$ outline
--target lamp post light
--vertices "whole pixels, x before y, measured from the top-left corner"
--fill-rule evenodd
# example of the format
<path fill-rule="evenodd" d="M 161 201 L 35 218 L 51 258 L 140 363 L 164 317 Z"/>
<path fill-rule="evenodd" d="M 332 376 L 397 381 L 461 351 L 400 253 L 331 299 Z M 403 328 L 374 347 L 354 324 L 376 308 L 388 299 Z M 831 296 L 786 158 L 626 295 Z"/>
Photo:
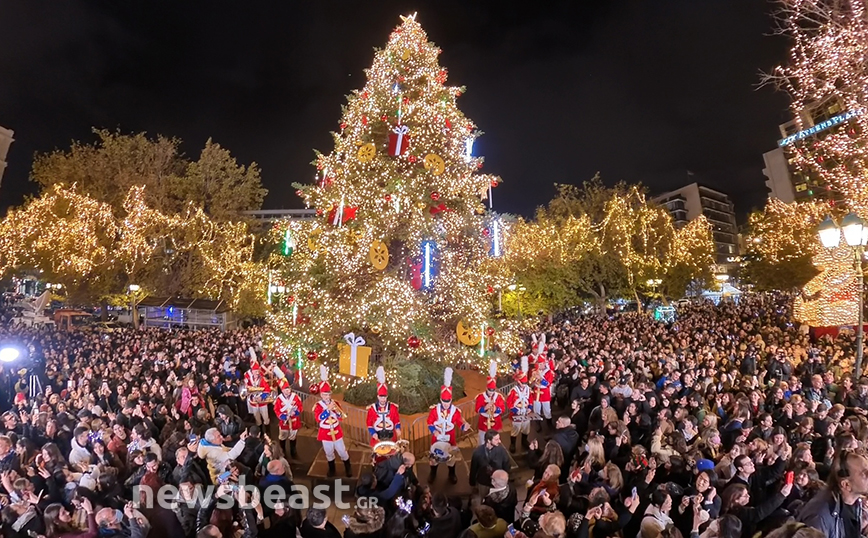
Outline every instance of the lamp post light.
<path fill-rule="evenodd" d="M 139 321 L 137 313 L 137 306 L 136 295 L 141 289 L 140 285 L 136 284 L 130 284 L 128 287 L 130 293 L 131 309 L 131 314 L 133 323 L 133 327 L 136 331 L 139 327 Z"/>
<path fill-rule="evenodd" d="M 818 228 L 818 234 L 820 241 L 825 248 L 832 249 L 839 245 L 842 233 L 846 243 L 852 250 L 855 270 L 857 275 L 859 288 L 858 293 L 858 322 L 856 338 L 856 362 L 854 372 L 854 378 L 858 380 L 862 372 L 863 344 L 864 274 L 862 268 L 862 261 L 865 251 L 865 247 L 868 242 L 868 227 L 856 213 L 851 212 L 842 219 L 839 227 L 832 219 L 831 216 L 827 216 Z"/>

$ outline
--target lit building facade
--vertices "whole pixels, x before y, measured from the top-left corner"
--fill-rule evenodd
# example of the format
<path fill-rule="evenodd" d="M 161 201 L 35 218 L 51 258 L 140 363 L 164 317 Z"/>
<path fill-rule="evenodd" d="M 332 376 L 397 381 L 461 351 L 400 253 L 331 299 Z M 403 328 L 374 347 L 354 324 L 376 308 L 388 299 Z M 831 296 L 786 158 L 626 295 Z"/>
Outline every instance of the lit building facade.
<path fill-rule="evenodd" d="M 845 132 L 855 136 L 856 124 L 850 120 L 866 111 L 859 110 L 847 110 L 839 99 L 835 98 L 804 110 L 799 117 L 779 126 L 781 138 L 776 149 L 763 154 L 765 166 L 763 172 L 766 177 L 766 185 L 769 189 L 769 197 L 777 198 L 786 203 L 813 199 L 836 200 L 840 198 L 839 193 L 833 192 L 817 173 L 798 170 L 794 163 L 795 152 L 811 154 L 814 150 L 814 143 L 832 133 Z M 816 160 L 817 166 L 834 166 L 838 163 L 825 162 L 824 157 L 817 155 Z"/>
<path fill-rule="evenodd" d="M 739 238 L 735 216 L 734 205 L 727 195 L 723 193 L 696 183 L 691 184 L 655 197 L 653 201 L 667 208 L 672 216 L 676 226 L 680 227 L 703 214 L 711 225 L 716 251 L 716 263 L 720 266 L 729 266 L 739 254 Z"/>

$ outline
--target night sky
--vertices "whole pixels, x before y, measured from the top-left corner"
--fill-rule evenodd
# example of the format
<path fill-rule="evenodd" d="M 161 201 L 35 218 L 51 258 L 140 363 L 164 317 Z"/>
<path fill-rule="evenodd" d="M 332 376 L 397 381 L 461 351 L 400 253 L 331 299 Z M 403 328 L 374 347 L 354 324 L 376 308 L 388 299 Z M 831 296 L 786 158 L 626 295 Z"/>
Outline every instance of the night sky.
<path fill-rule="evenodd" d="M 769 88 L 756 89 L 760 73 L 785 60 L 787 42 L 771 36 L 773 4 L 764 0 L 616 0 L 552 2 L 412 1 L 331 2 L 63 1 L 0 2 L 0 124 L 16 132 L 0 191 L 0 207 L 22 203 L 23 195 L 36 192 L 28 177 L 34 153 L 69 147 L 71 139 L 93 141 L 92 126 L 182 138 L 184 151 L 194 160 L 209 136 L 232 152 L 241 163 L 259 162 L 268 193 L 265 208 L 301 208 L 291 182 L 313 180 L 313 149 L 332 150 L 330 130 L 337 130 L 345 94 L 364 85 L 363 69 L 372 65 L 374 47 L 383 47 L 400 14 L 415 13 L 432 41 L 442 48 L 441 63 L 449 69 L 449 84 L 468 87 L 458 106 L 486 133 L 474 146 L 474 153 L 486 156 L 485 172 L 501 175 L 505 183 L 494 192 L 495 210 L 528 215 L 552 196 L 554 183 L 580 183 L 600 171 L 605 182 L 643 182 L 654 194 L 695 180 L 731 194 L 740 217 L 765 202 L 762 153 L 776 147 L 779 123 L 787 120 L 787 97 Z"/>

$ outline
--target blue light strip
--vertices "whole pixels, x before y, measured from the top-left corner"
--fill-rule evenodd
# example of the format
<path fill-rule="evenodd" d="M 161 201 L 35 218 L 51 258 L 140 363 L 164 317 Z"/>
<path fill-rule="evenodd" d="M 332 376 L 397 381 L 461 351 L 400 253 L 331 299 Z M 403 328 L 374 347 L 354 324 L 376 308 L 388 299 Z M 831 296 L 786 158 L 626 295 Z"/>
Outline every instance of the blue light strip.
<path fill-rule="evenodd" d="M 424 272 L 425 284 L 425 288 L 429 288 L 431 283 L 431 273 L 432 269 L 431 264 L 431 246 L 430 242 L 425 242 L 425 263 Z"/>
<path fill-rule="evenodd" d="M 855 117 L 860 116 L 864 113 L 864 109 L 860 109 L 846 112 L 828 119 L 809 128 L 801 131 L 782 139 L 778 143 L 779 147 L 783 147 L 804 139 L 817 133 L 841 124 Z"/>

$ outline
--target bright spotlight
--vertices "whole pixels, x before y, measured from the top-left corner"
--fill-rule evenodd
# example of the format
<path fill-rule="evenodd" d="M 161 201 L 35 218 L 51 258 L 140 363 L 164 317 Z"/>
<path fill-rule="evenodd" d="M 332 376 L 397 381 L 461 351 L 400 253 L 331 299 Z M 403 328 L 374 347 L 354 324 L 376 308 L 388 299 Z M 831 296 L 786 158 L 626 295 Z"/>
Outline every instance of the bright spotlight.
<path fill-rule="evenodd" d="M 0 349 L 0 362 L 7 363 L 13 362 L 18 359 L 20 355 L 20 351 L 16 348 L 12 347 L 7 347 Z"/>

